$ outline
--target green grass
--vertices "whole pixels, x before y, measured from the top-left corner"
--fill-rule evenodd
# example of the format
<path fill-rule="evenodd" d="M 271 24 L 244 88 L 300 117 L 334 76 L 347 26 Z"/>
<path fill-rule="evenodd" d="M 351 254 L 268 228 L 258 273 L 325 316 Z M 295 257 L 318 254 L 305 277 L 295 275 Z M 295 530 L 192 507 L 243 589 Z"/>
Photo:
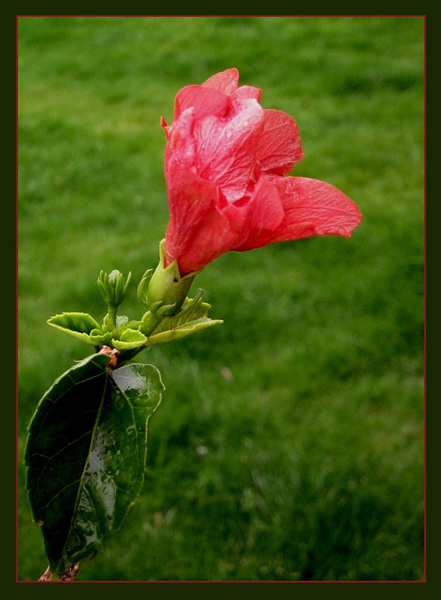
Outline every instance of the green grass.
<path fill-rule="evenodd" d="M 44 18 L 28 17 L 19 19 L 19 580 L 36 580 L 46 568 L 42 539 L 27 504 L 22 461 L 27 426 L 38 400 L 56 377 L 88 352 L 86 347 L 45 325 L 48 317 L 65 310 L 89 311 L 100 320 L 104 311 L 95 282 L 101 269 L 132 271 L 135 283 L 157 260 L 158 243 L 164 234 L 168 218 L 163 170 L 164 137 L 158 121 L 161 115 L 171 122 L 174 95 L 184 85 L 201 82 L 218 71 L 234 66 L 241 72 L 241 83 L 263 88 L 262 106 L 292 113 L 300 128 L 306 157 L 294 173 L 327 181 L 346 192 L 360 207 L 364 220 L 350 239 L 326 237 L 274 245 L 248 253 L 228 253 L 207 267 L 195 282 L 224 324 L 173 344 L 156 347 L 140 357 L 160 368 L 168 392 L 151 424 L 149 454 L 143 494 L 107 550 L 82 568 L 80 580 L 419 580 L 424 577 L 423 532 L 424 492 L 424 22 L 422 18 L 272 17 Z M 133 285 L 123 311 L 134 317 L 140 314 Z"/>

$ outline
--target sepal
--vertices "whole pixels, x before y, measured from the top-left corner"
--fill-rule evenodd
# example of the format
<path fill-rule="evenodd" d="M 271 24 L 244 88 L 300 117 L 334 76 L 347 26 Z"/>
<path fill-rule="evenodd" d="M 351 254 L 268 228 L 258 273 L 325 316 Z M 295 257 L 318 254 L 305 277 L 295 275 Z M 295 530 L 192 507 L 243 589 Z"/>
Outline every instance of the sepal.
<path fill-rule="evenodd" d="M 180 311 L 175 315 L 163 318 L 147 341 L 146 347 L 157 344 L 164 343 L 181 338 L 213 325 L 222 324 L 223 320 L 213 320 L 207 316 L 210 309 L 211 305 L 202 301 L 202 290 L 192 299 L 186 298 Z"/>
<path fill-rule="evenodd" d="M 193 272 L 181 277 L 177 261 L 175 261 L 165 268 L 165 240 L 162 240 L 159 247 L 160 259 L 157 267 L 152 275 L 148 270 L 144 275 L 138 288 L 138 297 L 153 313 L 162 308 L 162 315 L 170 316 L 176 314 L 184 303 L 188 292 L 195 277 L 200 271 Z"/>
<path fill-rule="evenodd" d="M 137 296 L 139 301 L 146 306 L 148 306 L 147 296 L 148 288 L 149 283 L 153 275 L 154 269 L 148 269 L 143 275 L 137 289 Z"/>

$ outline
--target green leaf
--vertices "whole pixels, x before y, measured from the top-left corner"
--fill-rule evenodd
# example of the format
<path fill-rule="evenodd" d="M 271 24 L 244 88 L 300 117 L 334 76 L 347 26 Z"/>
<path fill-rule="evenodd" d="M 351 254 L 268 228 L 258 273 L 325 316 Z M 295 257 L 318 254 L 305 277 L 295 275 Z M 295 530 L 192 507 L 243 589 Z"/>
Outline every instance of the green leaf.
<path fill-rule="evenodd" d="M 148 421 L 159 405 L 164 387 L 157 369 L 151 365 L 131 364 L 112 371 L 107 366 L 110 357 L 97 353 L 77 364 L 59 378 L 41 399 L 30 426 L 25 458 L 27 469 L 27 487 L 34 518 L 41 526 L 52 577 L 58 579 L 77 563 L 94 555 L 120 525 L 140 491 L 143 482 L 147 448 Z"/>
<path fill-rule="evenodd" d="M 138 348 L 144 344 L 147 340 L 147 338 L 144 334 L 139 331 L 130 329 L 126 329 L 121 335 L 119 340 L 116 339 L 112 339 L 112 344 L 116 349 L 121 351 L 133 349 Z"/>
<path fill-rule="evenodd" d="M 112 338 L 112 332 L 108 332 L 104 333 L 101 330 L 95 329 L 90 332 L 89 338 L 91 343 L 95 346 L 100 346 L 104 344 L 108 344 Z"/>
<path fill-rule="evenodd" d="M 91 338 L 90 333 L 93 331 L 95 335 L 100 328 L 99 324 L 88 313 L 72 312 L 66 312 L 50 318 L 47 322 L 53 327 L 77 338 L 86 343 L 95 345 L 95 341 Z"/>
<path fill-rule="evenodd" d="M 202 329 L 215 325 L 224 323 L 222 320 L 213 320 L 206 317 L 201 318 L 176 327 L 176 328 L 159 333 L 156 332 L 147 339 L 146 347 L 179 339 Z"/>
<path fill-rule="evenodd" d="M 122 316 L 117 316 L 116 321 L 116 328 L 119 329 L 124 327 L 127 326 L 129 319 L 126 315 L 120 315 Z"/>
<path fill-rule="evenodd" d="M 114 336 L 120 340 L 122 333 L 129 329 L 132 330 L 138 331 L 139 327 L 143 322 L 140 320 L 130 320 L 125 316 L 120 316 L 122 317 L 117 317 L 116 322 L 117 329 L 114 332 Z"/>
<path fill-rule="evenodd" d="M 149 346 L 174 340 L 187 336 L 197 331 L 214 325 L 223 323 L 223 320 L 212 320 L 207 315 L 211 307 L 208 303 L 202 302 L 202 291 L 193 299 L 186 299 L 180 312 L 173 316 L 163 318 L 151 336 L 149 336 L 146 346 Z"/>

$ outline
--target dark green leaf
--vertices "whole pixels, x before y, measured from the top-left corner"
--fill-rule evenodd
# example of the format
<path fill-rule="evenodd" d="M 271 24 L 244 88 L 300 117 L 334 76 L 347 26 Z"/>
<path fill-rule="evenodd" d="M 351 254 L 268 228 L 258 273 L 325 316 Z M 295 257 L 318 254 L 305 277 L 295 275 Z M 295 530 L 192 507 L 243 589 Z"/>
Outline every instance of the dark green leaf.
<path fill-rule="evenodd" d="M 27 487 L 35 521 L 41 525 L 52 577 L 58 578 L 79 561 L 93 556 L 120 525 L 142 486 L 147 448 L 148 421 L 160 403 L 163 387 L 158 370 L 151 365 L 131 364 L 112 371 L 106 367 L 110 358 L 97 353 L 76 365 L 59 378 L 42 398 L 31 423 L 26 451 Z"/>

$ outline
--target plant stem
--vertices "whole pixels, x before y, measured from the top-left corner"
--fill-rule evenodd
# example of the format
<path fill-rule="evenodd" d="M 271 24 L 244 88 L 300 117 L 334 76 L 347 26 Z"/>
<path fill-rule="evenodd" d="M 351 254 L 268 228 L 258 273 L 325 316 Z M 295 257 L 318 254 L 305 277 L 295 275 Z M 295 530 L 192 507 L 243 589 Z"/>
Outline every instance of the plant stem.
<path fill-rule="evenodd" d="M 109 319 L 113 328 L 115 329 L 116 327 L 116 320 L 117 306 L 112 305 L 108 305 L 108 313 Z"/>

